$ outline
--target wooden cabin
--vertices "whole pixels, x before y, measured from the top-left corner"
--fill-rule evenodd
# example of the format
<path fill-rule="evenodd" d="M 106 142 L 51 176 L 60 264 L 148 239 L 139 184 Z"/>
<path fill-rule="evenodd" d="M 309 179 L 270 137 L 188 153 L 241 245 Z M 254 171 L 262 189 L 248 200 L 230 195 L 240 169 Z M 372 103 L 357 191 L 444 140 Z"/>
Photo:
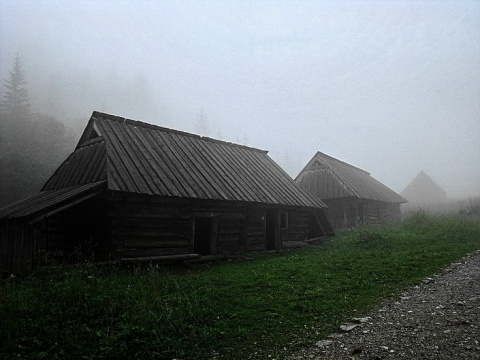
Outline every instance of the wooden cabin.
<path fill-rule="evenodd" d="M 416 211 L 421 210 L 434 213 L 439 212 L 448 212 L 455 208 L 457 204 L 449 201 L 446 191 L 431 178 L 428 174 L 421 170 L 409 184 L 405 188 L 400 194 L 408 200 L 408 205 L 403 208 L 404 212 Z"/>
<path fill-rule="evenodd" d="M 408 201 L 372 177 L 368 172 L 320 152 L 317 152 L 299 174 L 295 180 L 300 187 L 321 199 L 328 205 L 328 217 L 334 229 L 349 228 L 362 224 L 376 224 L 394 221 L 401 218 L 400 204 Z"/>
<path fill-rule="evenodd" d="M 129 259 L 187 259 L 198 255 L 236 254 L 248 251 L 278 249 L 290 243 L 331 234 L 333 230 L 327 219 L 323 202 L 302 189 L 262 150 L 208 138 L 94 111 L 74 151 L 55 172 L 38 195 L 0 209 L 0 262 L 3 272 L 11 273 L 22 272 L 39 263 L 53 258 L 74 261 L 85 259 L 97 261 Z"/>
<path fill-rule="evenodd" d="M 448 199 L 446 191 L 440 186 L 427 174 L 422 170 L 415 177 L 406 187 L 400 194 L 407 199 L 409 203 L 418 204 L 426 204 L 446 202 Z"/>

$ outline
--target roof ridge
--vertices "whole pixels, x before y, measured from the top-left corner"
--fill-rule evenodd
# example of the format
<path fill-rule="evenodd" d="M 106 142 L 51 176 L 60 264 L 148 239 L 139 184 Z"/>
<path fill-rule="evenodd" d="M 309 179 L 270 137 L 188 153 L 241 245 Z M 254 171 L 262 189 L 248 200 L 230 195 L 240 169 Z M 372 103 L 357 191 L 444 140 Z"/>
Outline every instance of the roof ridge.
<path fill-rule="evenodd" d="M 249 150 L 263 153 L 267 154 L 269 151 L 257 148 L 213 138 L 199 135 L 179 130 L 169 128 L 136 120 L 121 117 L 96 111 L 94 111 L 91 118 L 99 118 L 107 120 L 116 122 L 122 124 L 139 127 L 147 129 L 155 130 L 164 132 L 193 138 L 203 140 L 207 142 L 222 144 L 227 146 Z"/>
<path fill-rule="evenodd" d="M 363 172 L 369 175 L 369 176 L 372 174 L 365 170 L 338 159 L 326 154 L 319 151 L 318 150 L 315 156 L 323 156 L 334 161 L 338 162 L 342 164 L 350 167 Z"/>
<path fill-rule="evenodd" d="M 153 124 L 127 118 L 117 116 L 96 111 L 94 111 L 91 118 L 101 118 L 107 120 L 113 121 L 121 124 L 125 124 L 144 128 L 158 130 L 170 133 L 173 133 L 182 135 L 186 135 L 194 137 L 201 138 L 201 136 L 194 134 L 174 129 L 168 128 Z"/>
<path fill-rule="evenodd" d="M 223 140 L 204 136 L 200 136 L 201 139 L 208 142 L 223 144 L 232 147 L 236 147 L 259 152 L 267 154 L 268 152 L 269 151 L 253 147 L 246 145 L 235 143 Z M 194 135 L 196 134 L 191 134 Z"/>

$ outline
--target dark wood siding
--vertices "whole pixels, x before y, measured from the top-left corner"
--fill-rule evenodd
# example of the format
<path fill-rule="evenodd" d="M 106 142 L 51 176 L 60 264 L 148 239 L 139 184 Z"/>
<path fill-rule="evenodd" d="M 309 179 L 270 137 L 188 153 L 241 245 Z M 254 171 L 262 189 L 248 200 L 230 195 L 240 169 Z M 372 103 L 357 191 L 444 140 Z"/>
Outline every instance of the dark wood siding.
<path fill-rule="evenodd" d="M 243 211 L 239 211 L 237 212 L 228 212 L 219 217 L 218 226 L 217 251 L 221 254 L 236 254 L 244 252 L 244 243 L 246 238 L 245 215 Z"/>
<path fill-rule="evenodd" d="M 282 241 L 305 241 L 308 237 L 308 213 L 296 211 L 288 211 L 284 213 L 288 214 L 288 227 L 281 229 Z"/>
<path fill-rule="evenodd" d="M 355 198 L 340 198 L 338 199 L 330 199 L 326 202 L 328 206 L 327 215 L 330 222 L 334 229 L 349 228 L 357 226 L 360 222 L 361 216 L 361 210 L 358 205 L 358 200 Z"/>
<path fill-rule="evenodd" d="M 246 250 L 251 251 L 266 250 L 266 239 L 265 218 L 266 214 L 264 209 L 249 209 L 247 216 L 247 237 Z"/>
<path fill-rule="evenodd" d="M 171 205 L 148 201 L 133 195 L 125 195 L 111 199 L 108 213 L 112 220 L 112 227 L 111 232 L 114 257 L 126 258 L 132 257 L 157 256 L 187 254 L 191 252 L 193 232 L 193 216 L 178 206 Z"/>
<path fill-rule="evenodd" d="M 401 212 L 400 205 L 398 204 L 381 204 L 379 210 L 379 221 L 383 223 L 393 222 L 398 220 L 401 216 Z"/>
<path fill-rule="evenodd" d="M 112 236 L 117 247 L 119 257 L 134 257 L 151 256 L 168 255 L 189 253 L 191 243 L 192 231 L 191 219 L 188 217 L 181 217 L 161 216 L 163 217 L 149 218 L 117 217 L 113 219 Z"/>
<path fill-rule="evenodd" d="M 32 227 L 28 227 L 24 221 L 8 221 L 0 224 L 0 273 L 4 275 L 14 274 L 19 275 L 24 274 L 34 266 L 34 254 L 35 250 L 34 237 L 34 230 Z"/>
<path fill-rule="evenodd" d="M 120 195 L 116 194 L 111 199 L 109 215 L 112 219 L 112 244 L 116 250 L 116 257 L 136 257 L 194 253 L 195 219 L 211 218 L 211 235 L 210 254 L 238 254 L 247 251 L 266 250 L 266 208 L 260 207 L 243 206 L 238 203 L 224 202 L 186 201 L 182 199 L 165 199 L 161 200 L 149 197 L 126 194 Z M 277 214 L 284 212 L 288 213 L 288 228 L 278 229 L 280 243 L 274 247 L 281 248 L 281 241 L 304 241 L 309 235 L 309 218 L 310 212 L 294 210 L 289 211 L 271 208 Z"/>
<path fill-rule="evenodd" d="M 22 271 L 31 267 L 34 260 L 40 262 L 44 259 L 58 259 L 69 261 L 91 260 L 97 261 L 194 254 L 196 249 L 204 254 L 238 254 L 248 251 L 267 250 L 267 214 L 273 214 L 274 239 L 271 249 L 280 249 L 285 241 L 304 241 L 309 236 L 309 217 L 313 212 L 270 206 L 252 205 L 233 202 L 209 201 L 173 198 L 164 198 L 126 193 L 106 192 L 87 199 L 70 207 L 43 218 L 38 218 L 33 225 L 22 221 L 7 221 L 0 224 L 1 265 L 6 264 L 5 271 Z M 281 228 L 282 214 L 288 214 L 288 225 Z M 203 225 L 200 236 L 196 231 L 196 225 Z M 205 240 L 210 232 L 210 240 Z M 38 257 L 39 249 L 43 250 Z M 195 241 L 197 235 L 197 248 Z"/>
<path fill-rule="evenodd" d="M 110 240 L 109 236 L 110 222 L 105 213 L 105 200 L 101 197 L 96 197 L 54 215 L 46 219 L 46 230 L 44 234 L 46 238 L 45 249 L 47 258 L 51 256 L 56 257 L 62 257 L 67 260 L 71 261 L 98 260 L 107 260 L 110 252 Z"/>
<path fill-rule="evenodd" d="M 351 228 L 363 224 L 372 225 L 391 222 L 399 220 L 401 215 L 400 208 L 400 204 L 394 204 L 375 201 L 367 201 L 354 198 L 342 198 L 338 199 L 333 199 L 325 200 L 328 206 L 327 215 L 334 229 Z"/>

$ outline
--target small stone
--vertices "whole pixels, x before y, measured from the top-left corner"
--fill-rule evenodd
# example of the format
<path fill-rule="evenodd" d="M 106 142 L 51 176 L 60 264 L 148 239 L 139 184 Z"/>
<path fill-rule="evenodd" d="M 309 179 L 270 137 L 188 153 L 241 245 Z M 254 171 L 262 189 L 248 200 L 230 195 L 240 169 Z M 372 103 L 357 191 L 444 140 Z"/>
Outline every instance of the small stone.
<path fill-rule="evenodd" d="M 333 343 L 333 341 L 329 340 L 321 340 L 316 343 L 317 348 L 318 347 L 324 347 L 329 345 Z"/>
<path fill-rule="evenodd" d="M 340 330 L 346 332 L 348 332 L 352 330 L 358 326 L 358 324 L 344 324 L 340 326 Z"/>

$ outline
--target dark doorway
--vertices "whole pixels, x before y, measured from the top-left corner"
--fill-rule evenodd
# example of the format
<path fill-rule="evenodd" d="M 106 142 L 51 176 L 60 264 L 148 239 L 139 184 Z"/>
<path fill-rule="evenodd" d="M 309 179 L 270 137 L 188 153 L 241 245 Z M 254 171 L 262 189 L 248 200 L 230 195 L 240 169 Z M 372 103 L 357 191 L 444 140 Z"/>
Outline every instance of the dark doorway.
<path fill-rule="evenodd" d="M 266 249 L 268 250 L 272 250 L 276 249 L 276 233 L 277 211 L 275 210 L 266 210 Z"/>
<path fill-rule="evenodd" d="M 308 238 L 311 239 L 326 236 L 327 234 L 326 228 L 327 229 L 331 228 L 327 218 L 324 214 L 313 212 L 309 214 L 308 223 Z"/>
<path fill-rule="evenodd" d="M 196 217 L 195 220 L 194 248 L 194 253 L 202 255 L 207 255 L 211 254 L 212 225 L 212 217 Z"/>

